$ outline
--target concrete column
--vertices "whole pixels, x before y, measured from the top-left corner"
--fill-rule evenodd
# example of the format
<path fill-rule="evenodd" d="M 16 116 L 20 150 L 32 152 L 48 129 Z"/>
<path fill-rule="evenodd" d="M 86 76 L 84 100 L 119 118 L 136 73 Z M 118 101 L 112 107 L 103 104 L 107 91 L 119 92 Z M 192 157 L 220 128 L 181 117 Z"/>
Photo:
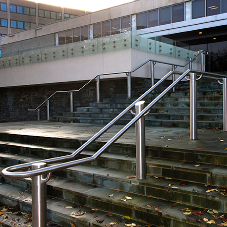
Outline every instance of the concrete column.
<path fill-rule="evenodd" d="M 132 24 L 132 31 L 136 31 L 136 14 L 134 14 L 131 16 Z"/>
<path fill-rule="evenodd" d="M 59 37 L 58 33 L 55 33 L 55 45 L 58 46 L 59 46 Z"/>
<path fill-rule="evenodd" d="M 39 7 L 38 3 L 36 3 L 36 27 L 40 26 L 39 25 L 39 17 L 38 13 Z"/>
<path fill-rule="evenodd" d="M 89 39 L 93 39 L 93 24 L 92 24 L 90 25 L 89 26 Z"/>
<path fill-rule="evenodd" d="M 64 20 L 64 7 L 62 7 L 62 20 Z"/>
<path fill-rule="evenodd" d="M 192 1 L 189 1 L 185 2 L 185 20 L 187 21 L 192 19 Z"/>
<path fill-rule="evenodd" d="M 7 16 L 8 30 L 8 34 L 11 34 L 10 21 L 10 0 L 7 0 Z"/>

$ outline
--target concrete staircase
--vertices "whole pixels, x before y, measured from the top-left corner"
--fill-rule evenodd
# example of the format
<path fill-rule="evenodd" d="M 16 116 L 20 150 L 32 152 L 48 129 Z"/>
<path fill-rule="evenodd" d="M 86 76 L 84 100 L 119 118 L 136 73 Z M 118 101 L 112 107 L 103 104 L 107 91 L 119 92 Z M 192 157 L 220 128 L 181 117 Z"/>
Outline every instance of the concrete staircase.
<path fill-rule="evenodd" d="M 176 93 L 170 92 L 151 109 L 150 113 L 146 118 L 146 125 L 149 126 L 178 127 L 189 127 L 190 113 L 190 107 L 189 86 L 187 82 L 183 82 L 176 87 Z M 78 107 L 74 113 L 66 112 L 58 116 L 54 116 L 50 118 L 51 121 L 60 122 L 90 123 L 99 124 L 106 124 L 116 116 L 140 95 L 136 95 L 133 99 L 127 99 L 126 95 L 116 95 L 116 98 L 103 98 L 102 103 L 90 103 L 90 107 Z M 222 128 L 223 115 L 222 111 L 223 107 L 222 98 L 222 86 L 215 81 L 203 79 L 198 82 L 198 123 L 198 127 L 203 128 L 216 128 L 214 127 Z M 132 115 L 128 112 L 117 124 L 125 125 L 132 118 Z M 156 92 L 149 95 L 145 100 L 147 104 L 160 94 L 161 89 L 159 88 Z M 144 90 L 148 89 L 147 85 L 143 89 Z"/>
<path fill-rule="evenodd" d="M 192 149 L 183 148 L 179 149 L 157 146 L 146 146 L 147 166 L 147 180 L 138 180 L 134 177 L 136 168 L 135 163 L 135 145 L 122 143 L 115 143 L 99 158 L 95 161 L 86 165 L 82 165 L 55 172 L 48 184 L 48 219 L 65 227 L 80 226 L 152 226 L 173 227 L 226 226 L 227 216 L 226 182 L 227 178 L 226 171 L 227 155 L 225 151 L 209 151 L 204 148 Z M 40 136 L 30 133 L 26 135 L 10 132 L 6 133 L 0 132 L 0 163 L 1 169 L 7 166 L 70 154 L 84 142 L 83 140 L 49 136 Z M 0 192 L 0 203 L 7 205 L 24 212 L 31 209 L 31 179 L 17 180 L 11 180 L 1 177 Z M 104 142 L 100 141 L 92 144 L 81 154 L 79 158 L 90 156 L 102 146 Z"/>

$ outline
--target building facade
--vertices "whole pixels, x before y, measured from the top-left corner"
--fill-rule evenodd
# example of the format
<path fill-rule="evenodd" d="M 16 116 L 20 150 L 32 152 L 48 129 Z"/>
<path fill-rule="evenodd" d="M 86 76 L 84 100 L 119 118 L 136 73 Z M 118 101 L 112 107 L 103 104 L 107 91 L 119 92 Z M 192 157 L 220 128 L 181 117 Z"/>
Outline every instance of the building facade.
<path fill-rule="evenodd" d="M 76 89 L 97 75 L 115 72 L 123 72 L 122 74 L 109 76 L 108 80 L 103 76 L 99 77 L 107 84 L 102 91 L 111 96 L 123 82 L 127 76 L 125 72 L 131 71 L 149 59 L 168 62 L 177 65 L 184 65 L 202 49 L 208 52 L 206 59 L 206 70 L 214 72 L 226 73 L 226 39 L 225 30 L 227 23 L 227 0 L 192 0 L 188 1 L 178 0 L 140 0 L 96 12 L 84 14 L 73 18 L 45 25 L 39 25 L 32 29 L 7 35 L 1 38 L 2 54 L 0 64 L 2 96 L 7 100 L 3 103 L 10 103 L 9 108 L 13 111 L 12 103 L 24 105 L 23 113 L 28 108 L 35 107 L 56 90 L 61 88 L 65 90 Z M 84 105 L 96 99 L 91 98 L 95 90 L 91 87 L 83 93 L 83 98 L 77 95 L 78 101 L 77 105 Z M 145 80 L 150 78 L 150 66 L 148 65 L 131 75 L 135 80 L 139 78 Z M 155 79 L 159 79 L 172 68 L 157 64 L 155 68 Z M 69 106 L 67 102 L 58 99 L 58 106 L 65 107 Z M 194 63 L 194 68 L 199 69 L 201 61 L 197 59 Z M 27 114 L 23 114 L 24 118 L 13 118 L 13 120 L 23 120 L 30 119 Z M 11 119 L 5 115 L 1 121 Z M 20 100 L 15 102 L 15 96 Z M 15 116 L 15 112 L 10 115 Z"/>

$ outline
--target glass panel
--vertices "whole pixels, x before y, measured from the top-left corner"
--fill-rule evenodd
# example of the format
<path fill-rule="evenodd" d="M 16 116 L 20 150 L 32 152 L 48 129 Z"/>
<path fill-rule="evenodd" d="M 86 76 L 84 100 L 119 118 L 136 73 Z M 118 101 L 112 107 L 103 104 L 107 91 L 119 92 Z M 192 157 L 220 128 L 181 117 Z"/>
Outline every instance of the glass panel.
<path fill-rule="evenodd" d="M 207 16 L 213 15 L 220 14 L 220 0 L 207 0 Z"/>
<path fill-rule="evenodd" d="M 66 33 L 66 44 L 72 43 L 73 39 L 73 38 L 72 34 L 73 36 L 72 29 L 69 30 L 67 30 Z"/>
<path fill-rule="evenodd" d="M 39 9 L 39 17 L 44 17 L 44 10 Z"/>
<path fill-rule="evenodd" d="M 117 34 L 121 33 L 120 32 L 120 18 L 115 18 L 117 19 L 112 19 L 111 22 L 111 33 L 112 35 Z"/>
<path fill-rule="evenodd" d="M 57 15 L 57 19 L 60 20 L 62 19 L 62 13 L 59 13 L 58 11 Z"/>
<path fill-rule="evenodd" d="M 149 11 L 148 14 L 148 27 L 153 27 L 158 25 L 158 10 L 151 10 L 153 11 Z"/>
<path fill-rule="evenodd" d="M 29 15 L 30 13 L 30 9 L 28 7 L 24 7 L 24 14 Z"/>
<path fill-rule="evenodd" d="M 22 14 L 23 14 L 23 7 L 21 6 L 17 6 L 17 13 Z"/>
<path fill-rule="evenodd" d="M 180 21 L 184 21 L 184 3 L 180 4 L 172 6 L 172 23 L 178 22 Z"/>
<path fill-rule="evenodd" d="M 45 11 L 45 16 L 46 18 L 50 18 L 50 11 Z"/>
<path fill-rule="evenodd" d="M 51 12 L 51 19 L 56 19 L 56 12 Z"/>
<path fill-rule="evenodd" d="M 24 23 L 20 21 L 17 22 L 17 27 L 20 29 L 24 29 Z"/>
<path fill-rule="evenodd" d="M 142 12 L 144 13 L 140 13 L 136 15 L 136 22 L 137 30 L 147 28 L 147 12 Z"/>
<path fill-rule="evenodd" d="M 16 6 L 14 5 L 10 5 L 10 12 L 15 13 L 16 13 Z"/>
<path fill-rule="evenodd" d="M 106 21 L 102 22 L 102 37 L 109 36 L 110 34 L 110 21 Z"/>
<path fill-rule="evenodd" d="M 36 9 L 32 8 L 30 8 L 30 15 L 32 16 L 36 16 Z"/>
<path fill-rule="evenodd" d="M 7 19 L 1 19 L 1 26 L 4 27 L 8 27 L 8 23 Z"/>
<path fill-rule="evenodd" d="M 79 42 L 80 40 L 80 27 L 73 29 L 73 42 Z"/>
<path fill-rule="evenodd" d="M 201 17 L 204 17 L 205 15 L 205 0 L 196 0 L 192 1 L 192 17 L 193 19 Z"/>
<path fill-rule="evenodd" d="M 88 26 L 84 26 L 82 27 L 81 28 L 81 41 L 88 40 L 89 36 L 88 38 L 89 35 L 88 30 Z"/>
<path fill-rule="evenodd" d="M 70 18 L 74 18 L 76 16 L 74 15 L 70 15 Z"/>
<path fill-rule="evenodd" d="M 25 22 L 25 29 L 30 29 L 31 27 L 31 23 L 29 22 Z"/>
<path fill-rule="evenodd" d="M 127 17 L 122 17 L 121 20 L 121 32 L 124 32 L 131 31 L 131 17 L 129 16 L 125 16 Z"/>
<path fill-rule="evenodd" d="M 68 14 L 64 14 L 64 19 L 70 18 L 70 15 Z"/>
<path fill-rule="evenodd" d="M 164 8 L 160 8 L 159 11 L 159 25 L 162 25 L 171 23 L 171 13 L 170 9 L 171 9 L 170 7 L 166 7 Z"/>
<path fill-rule="evenodd" d="M 93 25 L 93 38 L 97 38 L 101 37 L 101 23 L 97 23 Z"/>
<path fill-rule="evenodd" d="M 17 21 L 13 20 L 11 20 L 10 23 L 11 28 L 17 28 Z"/>
<path fill-rule="evenodd" d="M 1 11 L 7 11 L 7 4 L 3 3 L 1 3 Z"/>
<path fill-rule="evenodd" d="M 65 31 L 60 32 L 58 33 L 59 35 L 59 45 L 64 45 L 65 43 Z"/>
<path fill-rule="evenodd" d="M 31 28 L 36 28 L 36 23 L 31 23 Z"/>
<path fill-rule="evenodd" d="M 227 11 L 227 0 L 222 0 L 222 13 L 226 13 Z"/>

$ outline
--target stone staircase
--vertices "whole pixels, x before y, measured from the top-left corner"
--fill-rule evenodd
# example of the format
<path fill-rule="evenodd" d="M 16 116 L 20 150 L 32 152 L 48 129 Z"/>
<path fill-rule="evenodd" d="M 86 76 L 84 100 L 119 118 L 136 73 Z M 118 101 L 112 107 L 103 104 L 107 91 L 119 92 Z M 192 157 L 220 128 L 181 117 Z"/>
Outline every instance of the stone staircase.
<path fill-rule="evenodd" d="M 189 127 L 190 113 L 190 106 L 189 87 L 188 82 L 183 82 L 176 87 L 176 93 L 170 92 L 152 108 L 149 115 L 145 118 L 147 126 L 179 127 Z M 102 103 L 90 103 L 90 107 L 77 107 L 75 112 L 65 112 L 58 116 L 54 116 L 50 118 L 50 121 L 61 122 L 87 123 L 100 124 L 107 124 L 139 96 L 140 95 L 136 95 L 135 98 L 127 99 L 126 95 L 116 95 L 116 98 L 103 98 Z M 222 111 L 223 107 L 222 86 L 215 81 L 203 79 L 198 82 L 198 95 L 197 99 L 198 105 L 198 113 L 197 117 L 198 123 L 198 127 L 203 128 L 222 128 L 223 115 Z M 160 94 L 161 89 L 159 87 L 158 91 L 147 96 L 145 100 L 147 104 Z M 132 119 L 131 113 L 129 113 L 116 123 L 119 124 L 124 125 Z M 144 91 L 148 89 L 148 85 L 143 88 Z"/>
<path fill-rule="evenodd" d="M 146 156 L 147 180 L 138 180 L 134 177 L 136 168 L 135 161 L 135 144 L 115 143 L 107 149 L 105 153 L 94 162 L 69 168 L 65 170 L 54 172 L 47 189 L 48 197 L 47 205 L 48 209 L 47 219 L 66 227 L 79 226 L 154 226 L 171 227 L 226 226 L 227 220 L 227 201 L 226 196 L 227 190 L 226 186 L 227 178 L 226 170 L 227 156 L 226 152 L 218 150 L 210 151 L 202 147 L 197 149 L 178 148 L 178 149 L 160 146 L 146 146 Z M 1 169 L 7 166 L 70 154 L 84 142 L 83 140 L 66 138 L 55 136 L 40 136 L 29 133 L 25 134 L 0 132 L 0 163 Z M 11 180 L 1 177 L 0 192 L 0 203 L 25 212 L 31 210 L 31 179 L 17 180 Z M 99 141 L 92 144 L 78 158 L 89 157 L 102 146 L 103 142 Z"/>

